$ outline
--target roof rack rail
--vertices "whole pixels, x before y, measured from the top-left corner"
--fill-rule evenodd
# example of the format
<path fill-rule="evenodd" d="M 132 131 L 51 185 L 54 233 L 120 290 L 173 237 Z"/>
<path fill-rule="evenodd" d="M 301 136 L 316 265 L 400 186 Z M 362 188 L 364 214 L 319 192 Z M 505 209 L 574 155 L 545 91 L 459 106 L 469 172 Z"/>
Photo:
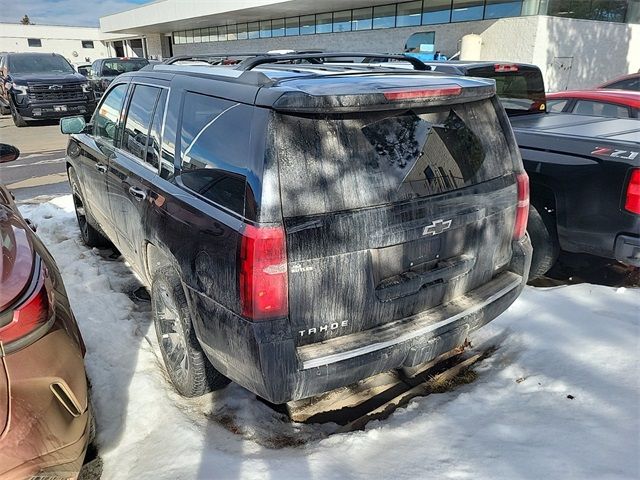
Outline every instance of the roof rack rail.
<path fill-rule="evenodd" d="M 415 70 L 426 71 L 431 69 L 417 58 L 402 54 L 359 53 L 357 52 L 333 52 L 331 53 L 277 54 L 278 55 L 266 54 L 261 54 L 244 60 L 234 68 L 240 70 L 247 71 L 251 70 L 260 65 L 297 60 L 307 60 L 311 63 L 316 64 L 323 64 L 325 59 L 332 58 L 369 58 L 393 60 L 404 61 L 411 63 Z"/>
<path fill-rule="evenodd" d="M 224 59 L 240 57 L 253 57 L 257 56 L 264 55 L 264 51 L 260 53 L 215 53 L 207 54 L 185 55 L 177 55 L 169 58 L 163 61 L 162 64 L 171 65 L 181 61 L 198 60 L 206 61 L 216 59 Z"/>

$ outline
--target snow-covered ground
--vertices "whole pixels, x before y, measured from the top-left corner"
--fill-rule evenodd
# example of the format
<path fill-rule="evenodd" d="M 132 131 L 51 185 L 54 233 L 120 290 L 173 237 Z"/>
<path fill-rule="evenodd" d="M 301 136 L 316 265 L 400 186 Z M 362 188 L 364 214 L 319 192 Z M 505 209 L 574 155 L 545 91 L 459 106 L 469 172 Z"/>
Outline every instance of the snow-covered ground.
<path fill-rule="evenodd" d="M 38 233 L 58 262 L 88 349 L 86 363 L 94 392 L 100 453 L 104 461 L 103 478 L 202 479 L 250 478 L 263 479 L 333 478 L 570 479 L 640 479 L 640 290 L 604 287 L 587 284 L 546 289 L 528 288 L 512 308 L 473 337 L 475 345 L 491 339 L 500 343 L 497 352 L 477 368 L 478 380 L 448 393 L 419 398 L 384 421 L 370 423 L 365 431 L 329 436 L 332 426 L 292 425 L 237 385 L 192 401 L 180 398 L 165 378 L 147 303 L 133 302 L 131 294 L 139 285 L 122 262 L 110 260 L 81 245 L 69 195 L 38 205 L 22 205 L 21 210 L 38 225 Z"/>

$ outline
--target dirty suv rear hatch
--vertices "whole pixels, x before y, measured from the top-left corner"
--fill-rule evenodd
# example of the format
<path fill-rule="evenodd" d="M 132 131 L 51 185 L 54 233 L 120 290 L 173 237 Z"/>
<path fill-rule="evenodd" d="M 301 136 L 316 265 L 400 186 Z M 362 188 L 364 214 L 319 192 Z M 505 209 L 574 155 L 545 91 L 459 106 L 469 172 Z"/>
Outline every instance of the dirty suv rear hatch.
<path fill-rule="evenodd" d="M 297 82 L 301 91 L 283 95 L 274 107 L 269 149 L 277 159 L 288 262 L 289 317 L 304 369 L 376 350 L 366 343 L 384 337 L 380 349 L 404 339 L 393 337 L 411 330 L 412 321 L 497 279 L 511 263 L 514 235 L 523 237 L 522 221 L 526 222 L 526 178 L 504 112 L 496 100 L 492 81 L 399 75 L 382 77 L 368 76 L 360 88 L 355 78 L 347 77 L 330 96 L 315 95 L 337 80 L 333 79 Z M 519 275 L 508 276 L 487 294 L 501 286 L 522 283 Z M 314 357 L 326 348 L 335 355 L 319 359 Z M 425 360 L 417 357 L 408 363 Z"/>

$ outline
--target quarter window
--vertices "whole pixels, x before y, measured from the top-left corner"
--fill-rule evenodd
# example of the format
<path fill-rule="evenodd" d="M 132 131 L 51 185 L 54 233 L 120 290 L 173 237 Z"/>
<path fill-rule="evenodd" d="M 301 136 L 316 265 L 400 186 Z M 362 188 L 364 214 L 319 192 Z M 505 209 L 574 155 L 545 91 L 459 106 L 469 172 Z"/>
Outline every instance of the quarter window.
<path fill-rule="evenodd" d="M 149 133 L 152 116 L 160 93 L 160 88 L 143 85 L 136 85 L 129 106 L 123 134 L 122 145 L 122 149 L 130 153 L 144 162 L 147 162 L 146 157 L 147 147 L 151 141 Z M 153 161 L 149 161 L 149 162 L 153 167 Z M 157 160 L 154 165 L 157 169 Z"/>
<path fill-rule="evenodd" d="M 557 113 L 562 112 L 568 102 L 568 100 L 548 100 L 546 106 L 546 108 L 548 112 Z"/>
<path fill-rule="evenodd" d="M 187 93 L 184 105 L 181 138 L 183 152 L 180 178 L 184 186 L 208 200 L 239 214 L 244 214 L 247 187 L 246 176 L 246 162 L 249 157 L 249 141 L 247 125 L 251 122 L 252 107 L 194 93 Z"/>
<path fill-rule="evenodd" d="M 116 138 L 117 131 L 120 115 L 122 108 L 128 85 L 126 84 L 120 84 L 112 89 L 107 95 L 96 112 L 93 123 L 95 136 L 102 139 L 107 143 L 113 145 Z"/>

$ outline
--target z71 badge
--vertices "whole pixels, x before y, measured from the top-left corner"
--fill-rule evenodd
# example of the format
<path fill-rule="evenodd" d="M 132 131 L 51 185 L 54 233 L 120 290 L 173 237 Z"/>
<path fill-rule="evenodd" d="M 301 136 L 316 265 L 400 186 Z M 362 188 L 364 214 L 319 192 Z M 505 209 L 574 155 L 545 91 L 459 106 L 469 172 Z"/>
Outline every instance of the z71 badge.
<path fill-rule="evenodd" d="M 598 147 L 590 154 L 601 156 L 631 160 L 635 159 L 640 153 L 636 151 L 630 151 L 617 149 L 609 147 Z"/>

